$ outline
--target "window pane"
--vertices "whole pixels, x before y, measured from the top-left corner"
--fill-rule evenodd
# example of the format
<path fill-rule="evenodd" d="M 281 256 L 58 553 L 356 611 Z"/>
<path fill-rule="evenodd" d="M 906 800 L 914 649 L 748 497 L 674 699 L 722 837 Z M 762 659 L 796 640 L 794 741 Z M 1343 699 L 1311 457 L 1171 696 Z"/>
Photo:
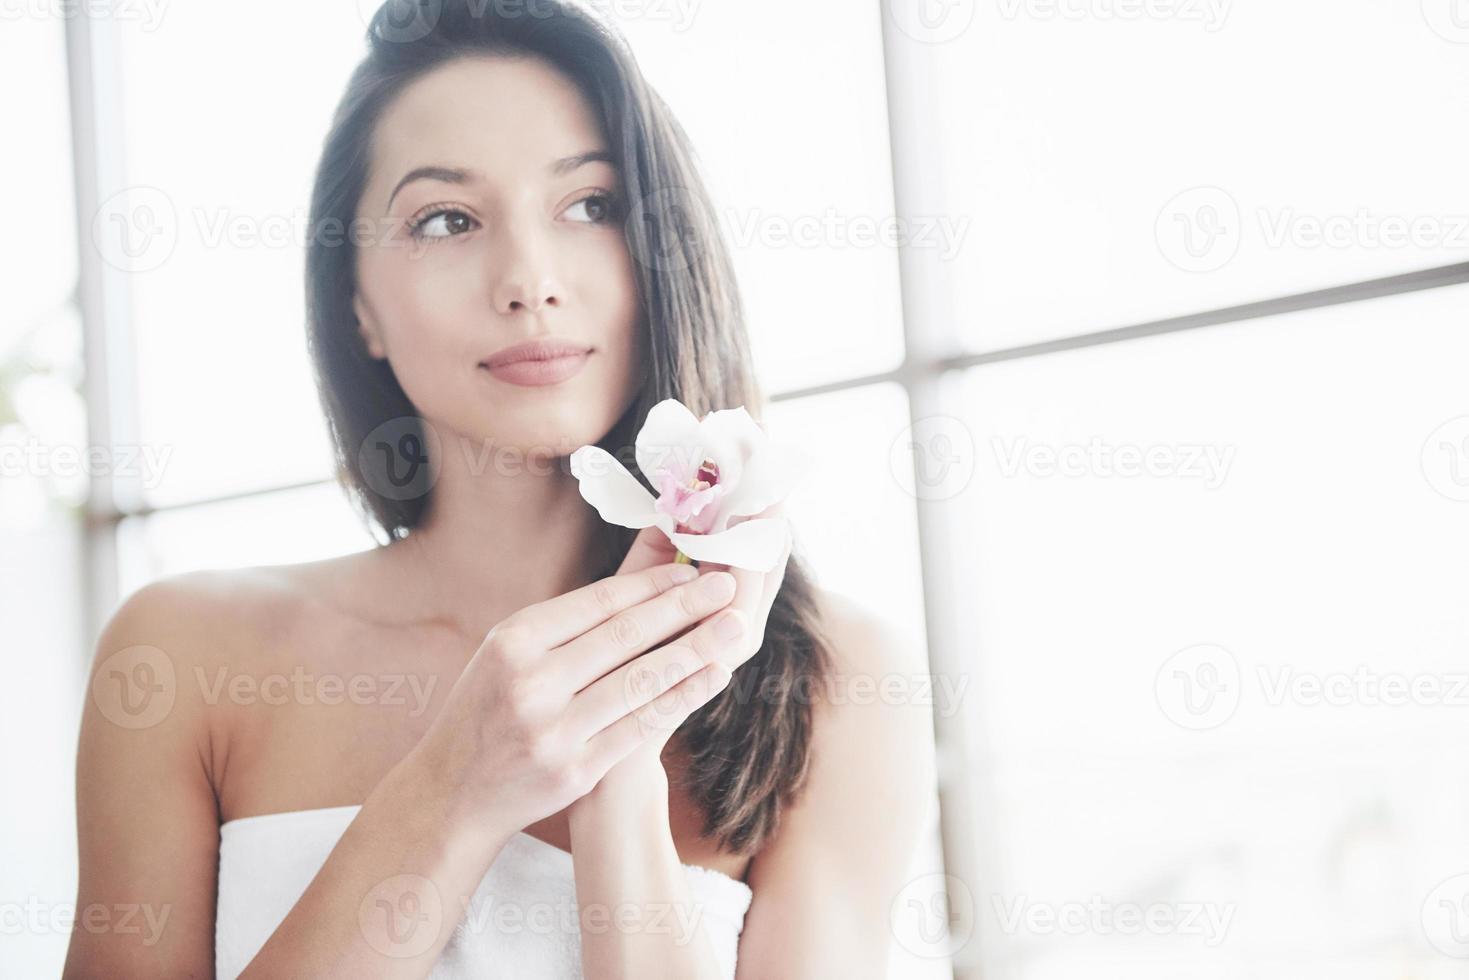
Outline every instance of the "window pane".
<path fill-rule="evenodd" d="M 0 714 L 0 956 L 0 974 L 22 977 L 61 976 L 70 933 L 56 923 L 69 920 L 76 902 L 75 751 L 89 645 L 80 598 L 82 527 L 77 507 L 87 491 L 86 425 L 81 397 L 80 325 L 72 298 L 77 276 L 77 245 L 64 21 L 43 5 L 0 7 L 0 124 L 0 180 L 7 189 L 7 234 L 0 238 L 0 432 Z"/>
<path fill-rule="evenodd" d="M 201 568 L 228 568 L 303 562 L 365 550 L 376 543 L 350 506 L 343 491 L 330 483 L 299 489 L 269 493 L 224 502 L 174 509 L 123 521 L 119 536 L 120 594 L 124 596 L 155 578 Z"/>
<path fill-rule="evenodd" d="M 949 4 L 929 26 L 915 20 L 895 33 L 926 69 L 903 79 L 903 111 L 930 120 L 936 144 L 915 155 L 934 189 L 926 206 L 973 220 L 957 259 L 946 266 L 957 291 L 961 339 L 972 349 L 995 349 L 1469 260 L 1469 212 L 1461 165 L 1469 152 L 1469 30 L 1458 0 L 1298 0 L 1288 3 L 1235 3 L 1223 0 L 1002 0 L 993 4 Z"/>
<path fill-rule="evenodd" d="M 625 33 L 646 75 L 678 116 L 695 147 L 737 268 L 763 386 L 772 392 L 893 368 L 902 360 L 900 301 L 896 260 L 894 214 L 879 10 L 838 0 L 745 0 L 737 3 L 671 4 L 598 3 Z"/>
<path fill-rule="evenodd" d="M 310 377 L 304 334 L 303 251 L 311 176 L 329 117 L 355 59 L 365 52 L 365 24 L 353 3 L 306 4 L 267 0 L 244 10 L 231 4 L 170 4 L 156 21 L 139 17 L 119 20 L 129 216 L 159 233 L 132 236 L 133 253 L 112 248 L 105 253 L 132 273 L 141 427 L 144 444 L 166 448 L 170 455 L 161 481 L 147 489 L 156 504 L 331 476 L 326 432 Z"/>
<path fill-rule="evenodd" d="M 837 393 L 772 403 L 766 421 L 773 440 L 800 445 L 814 460 L 807 476 L 789 498 L 787 510 L 797 530 L 797 545 L 810 563 L 820 585 L 854 599 L 907 632 L 915 650 L 924 648 L 923 613 L 914 499 L 894 473 L 889 448 L 900 439 L 908 423 L 907 398 L 897 384 L 877 384 Z"/>
<path fill-rule="evenodd" d="M 0 132 L 24 136 L 25 152 L 0 152 L 0 183 L 15 190 L 8 203 L 11 233 L 0 240 L 0 360 L 0 529 L 28 530 L 47 523 L 56 504 L 79 506 L 87 494 L 89 475 L 85 407 L 81 397 L 82 371 L 81 327 L 76 300 L 78 257 L 64 21 L 53 17 L 0 17 L 0 84 L 5 92 L 28 94 L 0 101 Z"/>
<path fill-rule="evenodd" d="M 54 318 L 69 302 L 77 277 L 76 223 L 63 21 L 52 17 L 6 17 L 0 35 L 0 80 L 11 95 L 0 103 L 0 119 L 7 134 L 7 151 L 0 154 L 0 180 L 13 191 L 7 204 L 11 232 L 0 240 L 0 267 L 6 270 L 0 301 L 0 355 L 21 339 L 23 334 L 43 319 Z"/>
<path fill-rule="evenodd" d="M 968 705 L 987 745 L 970 768 L 992 794 L 994 880 L 971 880 L 986 957 L 1001 977 L 1120 976 L 1449 976 L 1452 963 L 1422 937 L 1449 937 L 1448 909 L 1430 900 L 1440 883 L 1469 869 L 1469 777 L 1443 760 L 1469 731 L 1462 707 L 1469 584 L 1469 405 L 1462 380 L 1469 342 L 1461 324 L 1469 287 L 1458 287 L 989 365 L 970 371 L 956 388 L 978 447 L 960 575 L 975 680 Z M 1159 902 L 1174 927 L 1124 933 L 1087 911 L 1093 895 L 1107 908 Z M 1080 932 L 1045 926 L 1044 914 L 1063 915 L 1080 902 Z M 1182 923 L 1195 904 L 1228 924 Z"/>

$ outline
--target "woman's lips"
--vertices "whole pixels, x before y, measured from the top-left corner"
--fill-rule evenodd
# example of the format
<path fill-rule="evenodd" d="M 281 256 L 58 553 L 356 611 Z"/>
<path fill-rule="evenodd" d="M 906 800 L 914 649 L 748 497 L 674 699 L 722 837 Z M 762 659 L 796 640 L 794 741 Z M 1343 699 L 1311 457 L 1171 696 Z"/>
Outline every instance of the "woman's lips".
<path fill-rule="evenodd" d="M 590 350 L 579 353 L 545 359 L 518 360 L 493 366 L 483 363 L 479 366 L 499 380 L 522 386 L 540 386 L 556 384 L 572 377 L 581 371 L 590 355 Z"/>

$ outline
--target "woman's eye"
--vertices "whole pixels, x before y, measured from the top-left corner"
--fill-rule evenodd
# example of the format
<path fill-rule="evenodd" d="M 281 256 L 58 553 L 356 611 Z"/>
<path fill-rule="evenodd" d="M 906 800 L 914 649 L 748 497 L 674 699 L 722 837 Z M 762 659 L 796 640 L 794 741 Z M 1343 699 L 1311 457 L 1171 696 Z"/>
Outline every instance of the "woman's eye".
<path fill-rule="evenodd" d="M 450 209 L 441 209 L 430 213 L 414 221 L 410 227 L 414 237 L 426 239 L 437 239 L 450 237 L 472 230 L 473 219 L 464 212 Z"/>
<path fill-rule="evenodd" d="M 607 194 L 593 194 L 571 205 L 567 210 L 567 214 L 584 214 L 588 216 L 576 220 L 584 220 L 594 223 L 606 223 L 614 217 L 615 203 L 613 197 Z"/>

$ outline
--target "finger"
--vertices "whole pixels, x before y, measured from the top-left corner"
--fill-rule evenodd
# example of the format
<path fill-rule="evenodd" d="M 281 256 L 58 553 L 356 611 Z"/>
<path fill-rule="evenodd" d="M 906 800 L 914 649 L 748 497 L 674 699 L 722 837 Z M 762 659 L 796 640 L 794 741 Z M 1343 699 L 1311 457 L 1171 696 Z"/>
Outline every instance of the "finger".
<path fill-rule="evenodd" d="M 598 732 L 654 701 L 665 692 L 713 662 L 728 668 L 736 647 L 745 642 L 749 622 L 741 611 L 725 610 L 679 638 L 652 651 L 609 673 L 576 695 L 568 709 L 568 722 L 576 732 L 589 739 Z M 735 632 L 725 632 L 731 623 Z"/>
<path fill-rule="evenodd" d="M 763 637 L 765 626 L 784 579 L 785 573 L 793 547 L 793 536 L 788 536 L 785 550 L 780 561 L 771 572 L 766 573 L 762 598 L 760 605 L 762 615 L 757 624 L 757 636 Z"/>
<path fill-rule="evenodd" d="M 729 606 L 739 609 L 746 618 L 746 622 L 757 623 L 761 620 L 760 605 L 763 595 L 767 573 L 735 567 L 730 570 L 735 577 L 737 584 L 736 594 Z M 747 636 L 745 642 L 750 642 L 755 637 Z M 741 655 L 738 663 L 742 663 L 746 657 Z M 732 668 L 736 663 L 728 663 Z"/>
<path fill-rule="evenodd" d="M 613 575 L 524 608 L 514 613 L 495 629 L 513 627 L 524 630 L 529 640 L 547 649 L 561 646 L 623 611 L 655 597 L 691 580 L 692 569 L 685 565 L 665 564 L 634 572 Z"/>
<path fill-rule="evenodd" d="M 719 611 L 734 597 L 736 585 L 734 577 L 728 573 L 706 574 L 621 612 L 558 648 L 546 667 L 556 675 L 561 689 L 578 692 L 654 646 L 666 642 L 677 634 Z"/>
<path fill-rule="evenodd" d="M 729 682 L 730 676 L 728 669 L 718 663 L 705 666 L 650 702 L 641 710 L 632 711 L 615 721 L 587 741 L 587 762 L 598 774 L 603 774 L 634 751 L 650 737 L 666 737 L 674 731 L 693 713 L 720 693 Z"/>
<path fill-rule="evenodd" d="M 718 571 L 726 572 L 735 577 L 737 584 L 736 598 L 732 604 L 752 615 L 757 611 L 759 598 L 763 595 L 765 581 L 768 573 L 720 563 L 700 563 L 699 569 L 701 576 Z"/>
<path fill-rule="evenodd" d="M 729 607 L 740 609 L 754 627 L 748 636 L 746 647 L 735 649 L 736 659 L 725 663 L 732 669 L 742 664 L 758 651 L 763 642 L 764 631 L 773 603 L 783 579 L 792 544 L 792 536 L 788 530 L 786 547 L 780 562 L 768 573 L 720 564 L 704 563 L 700 566 L 701 575 L 713 570 L 727 570 L 736 577 L 737 585 L 736 595 Z M 755 516 L 762 517 L 781 517 L 782 504 L 778 503 Z"/>

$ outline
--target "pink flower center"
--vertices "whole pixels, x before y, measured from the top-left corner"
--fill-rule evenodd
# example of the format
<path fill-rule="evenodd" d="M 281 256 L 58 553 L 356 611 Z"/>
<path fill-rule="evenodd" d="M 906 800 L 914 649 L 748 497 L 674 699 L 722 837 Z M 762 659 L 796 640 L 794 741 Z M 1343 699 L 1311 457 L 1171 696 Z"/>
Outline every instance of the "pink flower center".
<path fill-rule="evenodd" d="M 659 488 L 660 493 L 655 503 L 655 510 L 673 517 L 677 523 L 676 531 L 682 533 L 705 534 L 714 526 L 718 508 L 711 505 L 725 494 L 725 487 L 719 483 L 719 470 L 715 460 L 706 457 L 700 464 L 693 475 L 685 479 L 675 472 L 667 471 L 663 474 Z"/>

